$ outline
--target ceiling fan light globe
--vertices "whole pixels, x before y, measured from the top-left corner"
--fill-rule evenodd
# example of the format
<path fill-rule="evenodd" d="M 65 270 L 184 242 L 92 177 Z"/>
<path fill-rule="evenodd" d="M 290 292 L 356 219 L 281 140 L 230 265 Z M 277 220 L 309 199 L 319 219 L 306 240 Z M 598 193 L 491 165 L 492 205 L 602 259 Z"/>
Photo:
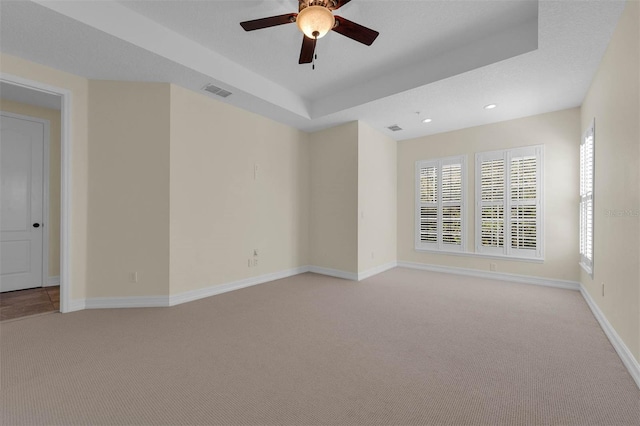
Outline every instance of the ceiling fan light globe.
<path fill-rule="evenodd" d="M 309 6 L 304 9 L 298 14 L 296 22 L 299 29 L 309 38 L 320 38 L 327 34 L 334 26 L 335 22 L 335 18 L 330 10 L 322 6 Z"/>

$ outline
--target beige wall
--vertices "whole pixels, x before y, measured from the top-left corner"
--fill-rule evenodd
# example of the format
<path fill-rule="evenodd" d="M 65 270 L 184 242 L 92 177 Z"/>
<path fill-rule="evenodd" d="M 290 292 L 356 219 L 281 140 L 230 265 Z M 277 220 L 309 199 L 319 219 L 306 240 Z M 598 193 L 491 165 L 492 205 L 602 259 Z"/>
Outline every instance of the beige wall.
<path fill-rule="evenodd" d="M 358 270 L 358 122 L 352 122 L 340 126 L 310 134 L 310 226 L 309 237 L 310 263 L 315 266 L 356 274 Z"/>
<path fill-rule="evenodd" d="M 397 143 L 392 139 L 378 132 L 363 122 L 358 122 L 358 209 L 359 213 L 358 226 L 358 272 L 364 272 L 396 261 L 397 239 Z"/>
<path fill-rule="evenodd" d="M 594 206 L 594 278 L 581 270 L 581 282 L 634 356 L 640 362 L 640 216 L 640 133 L 639 82 L 640 78 L 639 33 L 640 10 L 638 2 L 633 1 L 628 3 L 588 92 L 583 104 L 581 118 L 583 131 L 595 118 L 595 173 Z M 608 211 L 622 212 L 608 216 Z M 606 286 L 602 296 L 602 284 Z"/>
<path fill-rule="evenodd" d="M 398 260 L 410 262 L 490 271 L 490 263 L 495 263 L 499 272 L 575 281 L 579 280 L 578 265 L 578 173 L 579 167 L 580 111 L 576 108 L 561 111 L 404 141 L 398 143 Z M 473 252 L 475 246 L 474 235 L 475 153 L 544 143 L 545 215 L 544 231 L 545 261 L 541 263 L 468 256 L 459 256 L 418 252 L 414 250 L 415 161 L 460 155 L 467 155 L 467 172 L 466 223 L 467 251 Z"/>
<path fill-rule="evenodd" d="M 167 295 L 169 290 L 169 161 L 170 85 L 162 83 L 142 83 L 99 81 L 89 81 L 89 196 L 87 297 L 111 297 Z M 139 283 L 130 283 L 130 272 L 139 272 Z"/>
<path fill-rule="evenodd" d="M 70 166 L 73 179 L 70 183 L 70 194 L 71 204 L 70 209 L 71 223 L 69 247 L 71 264 L 69 274 L 70 300 L 84 299 L 86 295 L 85 291 L 87 256 L 87 184 L 88 120 L 87 116 L 88 94 L 88 80 L 83 78 L 47 67 L 6 54 L 0 54 L 0 72 L 67 90 L 71 93 L 70 132 L 71 150 L 70 155 L 72 162 Z"/>
<path fill-rule="evenodd" d="M 0 58 L 2 72 L 70 90 L 72 97 L 71 128 L 72 187 L 71 298 L 172 294 L 308 264 L 353 273 L 367 270 L 394 260 L 393 231 L 377 235 L 380 226 L 392 222 L 393 213 L 380 208 L 378 186 L 364 183 L 379 177 L 381 186 L 393 179 L 392 144 L 382 135 L 362 123 L 350 123 L 309 135 L 169 84 L 96 82 L 4 54 Z M 497 263 L 497 271 L 582 282 L 638 359 L 640 351 L 640 281 L 638 241 L 627 237 L 640 234 L 637 217 L 606 217 L 604 209 L 637 209 L 640 192 L 638 185 L 638 4 L 629 3 L 582 108 L 567 110 L 405 141 L 397 143 L 397 256 L 400 261 L 489 270 L 489 263 Z M 468 159 L 467 225 L 468 251 L 474 248 L 474 152 L 544 143 L 545 147 L 545 263 L 539 263 L 422 253 L 414 251 L 414 165 L 417 160 L 464 154 Z M 596 118 L 596 258 L 594 280 L 581 273 L 577 266 L 578 144 L 581 132 L 592 117 Z M 260 251 L 258 266 L 248 268 L 247 263 L 255 247 Z M 129 272 L 139 271 L 140 283 L 129 283 Z M 389 203 L 394 199 L 393 188 L 382 192 Z M 607 297 L 601 297 L 601 282 L 607 285 Z"/>
<path fill-rule="evenodd" d="M 49 245 L 48 273 L 49 277 L 57 277 L 60 273 L 60 176 L 61 157 L 60 159 L 61 114 L 59 110 L 40 107 L 2 99 L 0 99 L 0 110 L 42 119 L 49 121 L 50 125 L 49 172 L 49 217 L 46 229 L 48 229 L 49 237 Z"/>
<path fill-rule="evenodd" d="M 175 294 L 200 288 L 308 265 L 309 199 L 309 167 L 308 134 L 173 85 L 171 89 L 171 225 L 170 229 L 171 251 L 171 293 Z M 248 259 L 254 260 L 253 249 L 258 249 L 258 266 L 248 266 Z"/>

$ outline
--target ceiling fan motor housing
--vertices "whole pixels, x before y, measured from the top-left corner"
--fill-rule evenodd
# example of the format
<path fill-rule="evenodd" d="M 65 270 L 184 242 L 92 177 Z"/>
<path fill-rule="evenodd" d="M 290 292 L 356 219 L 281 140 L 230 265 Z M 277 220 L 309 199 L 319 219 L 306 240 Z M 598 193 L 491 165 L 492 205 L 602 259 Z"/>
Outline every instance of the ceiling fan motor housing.
<path fill-rule="evenodd" d="M 334 28 L 336 20 L 332 12 L 324 5 L 312 4 L 299 11 L 296 22 L 301 32 L 302 32 L 308 37 L 314 39 L 320 38 L 327 34 L 330 30 Z"/>
<path fill-rule="evenodd" d="M 299 0 L 299 12 L 306 8 L 310 6 L 321 6 L 330 9 L 335 9 L 339 6 L 337 0 Z"/>

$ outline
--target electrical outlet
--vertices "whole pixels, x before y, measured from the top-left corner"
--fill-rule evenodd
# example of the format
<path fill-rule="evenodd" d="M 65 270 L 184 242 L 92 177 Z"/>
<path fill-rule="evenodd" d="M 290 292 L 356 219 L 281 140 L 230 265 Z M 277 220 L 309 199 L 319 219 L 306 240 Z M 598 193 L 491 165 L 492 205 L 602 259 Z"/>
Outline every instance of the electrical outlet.
<path fill-rule="evenodd" d="M 496 263 L 490 263 L 490 271 L 495 271 L 497 270 L 497 266 Z"/>
<path fill-rule="evenodd" d="M 138 272 L 130 272 L 129 277 L 129 281 L 132 283 L 138 283 L 139 281 L 139 276 Z"/>

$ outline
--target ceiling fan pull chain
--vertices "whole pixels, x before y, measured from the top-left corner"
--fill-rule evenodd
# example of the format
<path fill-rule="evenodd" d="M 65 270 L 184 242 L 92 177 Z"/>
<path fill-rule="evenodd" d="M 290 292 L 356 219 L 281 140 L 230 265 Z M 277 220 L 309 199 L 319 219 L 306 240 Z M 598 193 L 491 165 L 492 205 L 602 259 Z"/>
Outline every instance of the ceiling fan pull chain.
<path fill-rule="evenodd" d="M 315 62 L 317 59 L 317 53 L 314 52 L 314 55 L 312 61 L 312 70 L 315 70 Z M 314 49 L 315 51 L 315 46 L 317 42 L 318 36 L 317 37 L 318 33 L 316 32 L 314 32 Z"/>

